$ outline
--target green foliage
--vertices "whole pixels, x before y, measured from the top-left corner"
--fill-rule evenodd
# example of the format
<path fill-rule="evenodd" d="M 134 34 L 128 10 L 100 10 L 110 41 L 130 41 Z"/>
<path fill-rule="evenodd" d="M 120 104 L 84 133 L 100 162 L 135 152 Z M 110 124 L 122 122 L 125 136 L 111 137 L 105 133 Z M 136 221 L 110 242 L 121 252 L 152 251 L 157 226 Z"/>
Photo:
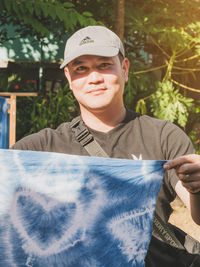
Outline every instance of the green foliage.
<path fill-rule="evenodd" d="M 196 153 L 196 154 L 200 154 L 200 134 L 197 129 L 197 132 L 196 130 L 192 130 L 189 132 L 189 136 L 194 146 Z"/>
<path fill-rule="evenodd" d="M 149 96 L 153 91 L 154 93 L 156 82 L 156 78 L 154 74 L 153 75 L 149 73 L 143 73 L 142 75 L 138 74 L 134 74 L 135 69 L 136 70 L 143 70 L 148 68 L 146 64 L 145 63 L 141 61 L 137 61 L 133 59 L 134 63 L 134 64 L 130 66 L 129 80 L 128 81 L 125 87 L 124 98 L 125 105 L 131 109 L 139 111 L 144 114 L 148 113 L 147 112 L 146 104 L 144 102 L 144 106 L 142 101 L 138 103 L 139 100 Z M 131 58 L 132 58 L 130 55 L 130 61 L 132 61 Z"/>
<path fill-rule="evenodd" d="M 128 46 L 129 51 L 134 51 L 138 59 L 140 49 L 155 56 L 153 64 L 158 66 L 164 63 L 168 64 L 172 57 L 174 57 L 172 64 L 172 74 L 174 73 L 177 66 L 182 68 L 187 67 L 188 71 L 188 75 L 190 75 L 189 68 L 194 68 L 195 65 L 199 66 L 198 55 L 199 55 L 200 29 L 200 18 L 199 16 L 200 6 L 198 1 L 194 0 L 189 1 L 185 0 L 170 0 L 166 1 L 162 0 L 147 0 L 142 2 L 135 0 L 126 2 L 127 21 L 126 26 L 126 43 Z M 184 72 L 180 70 L 177 79 L 180 81 L 185 81 L 186 76 Z"/>
<path fill-rule="evenodd" d="M 132 92 L 129 88 L 128 97 L 135 104 L 136 110 L 144 114 L 152 115 L 161 119 L 166 119 L 176 123 L 183 127 L 189 135 L 190 131 L 195 131 L 191 135 L 194 144 L 196 144 L 194 140 L 200 140 L 200 137 L 197 138 L 197 129 L 193 130 L 195 122 L 199 121 L 200 115 L 195 107 L 196 100 L 200 98 L 199 78 L 200 68 L 200 63 L 199 59 L 200 53 L 200 15 L 199 17 L 200 8 L 199 1 L 193 0 L 170 0 L 166 1 L 162 0 L 147 0 L 143 1 L 134 0 L 126 2 L 125 40 L 127 55 L 133 57 L 132 63 L 146 61 L 144 56 L 145 52 L 153 56 L 148 68 L 143 67 L 143 73 L 141 69 L 136 63 L 133 73 L 129 76 L 129 84 L 132 84 Z M 155 86 L 153 91 L 147 87 L 149 91 L 139 90 L 135 90 L 133 84 L 138 76 L 140 76 L 138 87 L 151 84 L 150 81 L 154 74 L 153 68 L 156 68 L 160 73 L 154 81 L 154 86 L 157 79 L 159 86 Z M 147 73 L 149 67 L 149 77 Z"/>
<path fill-rule="evenodd" d="M 17 101 L 16 124 L 17 125 L 16 130 L 16 140 L 18 140 L 25 136 L 32 125 L 31 122 L 31 113 L 33 109 L 33 107 L 34 97 L 17 97 Z"/>
<path fill-rule="evenodd" d="M 0 73 L 0 90 L 2 90 L 7 91 L 8 85 L 8 78 L 6 74 L 2 73 Z"/>
<path fill-rule="evenodd" d="M 97 23 L 93 18 L 92 14 L 88 12 L 78 13 L 72 2 L 65 2 L 61 0 L 20 0 L 16 1 L 10 0 L 0 0 L 1 8 L 0 21 L 1 28 L 0 33 L 0 44 L 10 39 L 4 26 L 7 25 L 15 25 L 17 28 L 17 35 L 13 38 L 18 38 L 23 37 L 29 35 L 33 36 L 37 36 L 38 39 L 42 37 L 47 37 L 52 33 L 56 36 L 60 36 L 67 32 L 73 32 L 77 26 L 82 27 L 89 25 L 93 25 Z"/>
<path fill-rule="evenodd" d="M 40 95 L 36 98 L 34 98 L 33 107 L 33 109 L 31 115 L 31 124 L 32 126 L 28 134 L 36 132 L 46 127 L 55 128 L 60 124 L 63 122 L 71 120 L 78 112 L 78 109 L 77 104 L 73 96 L 71 90 L 70 92 L 69 88 L 67 84 L 64 88 L 61 88 L 53 94 L 50 90 L 49 95 L 45 96 Z"/>
<path fill-rule="evenodd" d="M 200 154 L 200 101 L 196 101 L 195 105 L 193 106 L 191 111 L 189 114 L 188 120 L 187 123 L 186 132 L 189 136 L 193 143 L 196 151 L 196 153 Z"/>
<path fill-rule="evenodd" d="M 136 112 L 143 114 L 146 114 L 147 112 L 147 108 L 146 103 L 144 99 L 140 99 L 137 103 L 136 108 Z"/>
<path fill-rule="evenodd" d="M 180 126 L 184 127 L 186 124 L 188 117 L 189 114 L 188 109 L 192 107 L 192 105 L 193 99 L 184 97 L 182 94 L 180 94 L 179 90 L 174 88 L 172 82 L 168 81 L 167 82 L 159 83 L 158 89 L 156 91 L 151 97 L 151 110 L 155 117 L 173 122 L 177 122 Z"/>
<path fill-rule="evenodd" d="M 81 14 L 83 14 L 90 17 L 91 13 L 92 14 L 96 21 L 100 22 L 110 28 L 114 28 L 115 18 L 115 0 L 106 1 L 100 0 L 86 0 L 82 1 L 78 0 L 71 0 L 71 1 L 74 5 L 77 11 Z"/>

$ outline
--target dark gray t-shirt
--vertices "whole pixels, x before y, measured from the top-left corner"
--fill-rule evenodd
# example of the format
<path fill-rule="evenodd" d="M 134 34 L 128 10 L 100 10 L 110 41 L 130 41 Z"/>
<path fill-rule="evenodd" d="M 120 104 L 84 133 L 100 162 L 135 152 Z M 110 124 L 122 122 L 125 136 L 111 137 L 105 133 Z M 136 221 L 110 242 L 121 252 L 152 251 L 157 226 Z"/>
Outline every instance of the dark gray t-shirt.
<path fill-rule="evenodd" d="M 110 157 L 115 158 L 146 160 L 162 160 L 173 159 L 181 155 L 194 153 L 194 149 L 191 142 L 184 132 L 178 127 L 167 121 L 159 120 L 145 115 L 141 116 L 137 116 L 133 111 L 127 111 L 126 118 L 117 126 L 109 132 L 105 133 L 89 129 L 93 136 Z M 44 151 L 70 154 L 85 155 L 89 156 L 87 152 L 75 138 L 68 122 L 62 124 L 55 130 L 48 128 L 44 129 L 37 133 L 27 136 L 16 143 L 13 147 L 13 149 L 23 150 Z M 160 191 L 157 203 L 157 212 L 163 220 L 167 221 L 172 211 L 171 209 L 170 202 L 173 201 L 176 195 L 174 188 L 178 180 L 178 179 L 173 170 L 167 172 Z"/>

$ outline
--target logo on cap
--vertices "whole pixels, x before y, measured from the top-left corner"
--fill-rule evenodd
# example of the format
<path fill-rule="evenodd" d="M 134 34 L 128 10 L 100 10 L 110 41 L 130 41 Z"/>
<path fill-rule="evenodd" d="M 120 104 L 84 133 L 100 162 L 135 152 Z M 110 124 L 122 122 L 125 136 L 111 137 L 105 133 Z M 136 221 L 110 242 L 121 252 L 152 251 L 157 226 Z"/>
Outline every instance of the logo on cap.
<path fill-rule="evenodd" d="M 86 36 L 80 43 L 79 45 L 81 45 L 89 43 L 93 43 L 95 41 L 90 38 L 91 37 Z"/>

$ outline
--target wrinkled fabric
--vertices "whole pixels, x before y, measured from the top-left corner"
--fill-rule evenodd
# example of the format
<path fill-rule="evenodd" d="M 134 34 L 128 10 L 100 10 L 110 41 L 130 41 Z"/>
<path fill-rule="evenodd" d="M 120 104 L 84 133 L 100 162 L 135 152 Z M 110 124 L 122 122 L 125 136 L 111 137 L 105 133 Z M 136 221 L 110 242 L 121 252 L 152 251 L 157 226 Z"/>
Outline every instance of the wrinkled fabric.
<path fill-rule="evenodd" d="M 0 266 L 12 267 L 25 266 L 42 267 L 46 266 L 73 267 L 107 267 L 130 266 L 141 267 L 145 265 L 144 260 L 150 240 L 153 215 L 157 197 L 163 177 L 163 161 L 131 160 L 76 156 L 56 153 L 9 150 L 1 149 L 0 156 L 1 175 L 0 180 Z"/>
<path fill-rule="evenodd" d="M 7 111 L 8 111 L 8 98 L 0 97 L 0 148 L 9 148 L 9 115 Z"/>

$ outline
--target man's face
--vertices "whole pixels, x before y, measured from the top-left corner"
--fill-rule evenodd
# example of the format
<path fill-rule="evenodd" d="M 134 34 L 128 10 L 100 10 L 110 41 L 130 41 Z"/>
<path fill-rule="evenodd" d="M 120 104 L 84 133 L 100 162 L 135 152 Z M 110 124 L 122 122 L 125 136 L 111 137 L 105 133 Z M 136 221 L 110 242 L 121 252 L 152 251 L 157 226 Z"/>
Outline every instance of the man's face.
<path fill-rule="evenodd" d="M 66 68 L 65 66 L 65 74 L 68 80 L 71 89 L 75 97 L 79 103 L 81 110 L 86 109 L 92 111 L 101 111 L 111 106 L 116 108 L 121 107 L 118 105 L 123 105 L 123 94 L 125 81 L 129 80 L 128 79 L 128 75 L 129 63 L 128 59 L 124 59 L 122 64 L 117 56 L 113 57 L 105 57 L 90 55 L 85 55 L 77 58 L 70 62 Z"/>

